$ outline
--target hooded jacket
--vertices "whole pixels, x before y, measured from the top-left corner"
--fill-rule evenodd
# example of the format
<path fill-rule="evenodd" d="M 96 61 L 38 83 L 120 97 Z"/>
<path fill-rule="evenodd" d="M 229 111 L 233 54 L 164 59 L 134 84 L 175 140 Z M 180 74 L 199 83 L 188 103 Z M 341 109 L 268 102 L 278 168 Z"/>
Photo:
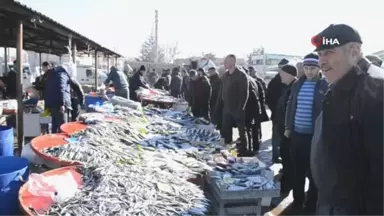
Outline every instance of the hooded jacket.
<path fill-rule="evenodd" d="M 58 108 L 64 106 L 69 109 L 73 109 L 71 107 L 70 82 L 70 78 L 68 74 L 63 67 L 58 66 L 52 69 L 47 72 L 47 80 L 45 84 L 44 92 L 44 96 L 45 106 L 49 108 Z"/>

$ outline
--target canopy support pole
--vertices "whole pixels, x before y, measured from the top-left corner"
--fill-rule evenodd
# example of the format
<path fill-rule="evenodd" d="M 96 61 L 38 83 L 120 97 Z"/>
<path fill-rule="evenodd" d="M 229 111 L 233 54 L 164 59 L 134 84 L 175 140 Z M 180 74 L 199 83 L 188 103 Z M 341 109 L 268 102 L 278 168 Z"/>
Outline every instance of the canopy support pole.
<path fill-rule="evenodd" d="M 8 49 L 5 45 L 4 50 L 4 73 L 0 75 L 5 76 L 3 75 L 7 73 L 9 69 L 8 68 Z"/>
<path fill-rule="evenodd" d="M 23 128 L 24 130 L 23 113 L 23 98 L 22 100 L 23 94 L 23 66 L 22 68 L 23 57 L 22 53 L 23 49 L 23 21 L 19 20 L 16 27 L 17 31 L 16 48 L 16 57 L 17 55 L 16 64 L 16 84 L 17 90 L 16 94 L 17 102 L 17 121 L 16 128 L 17 126 L 17 131 L 18 151 L 21 156 L 21 152 L 24 145 L 24 133 Z"/>
<path fill-rule="evenodd" d="M 95 50 L 95 91 L 97 91 L 98 85 L 98 52 L 99 51 Z"/>
<path fill-rule="evenodd" d="M 107 54 L 107 75 L 110 69 L 110 63 L 109 54 Z"/>

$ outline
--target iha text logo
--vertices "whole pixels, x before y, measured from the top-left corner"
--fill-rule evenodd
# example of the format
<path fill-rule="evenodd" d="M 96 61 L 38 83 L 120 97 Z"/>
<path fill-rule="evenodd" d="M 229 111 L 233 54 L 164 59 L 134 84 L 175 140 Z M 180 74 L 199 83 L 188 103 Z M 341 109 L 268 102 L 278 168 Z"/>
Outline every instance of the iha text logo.
<path fill-rule="evenodd" d="M 327 46 L 332 45 L 330 46 L 336 45 L 340 45 L 340 44 L 337 38 L 333 38 L 317 36 L 313 36 L 315 37 L 312 37 L 311 42 L 315 47 L 323 46 Z"/>

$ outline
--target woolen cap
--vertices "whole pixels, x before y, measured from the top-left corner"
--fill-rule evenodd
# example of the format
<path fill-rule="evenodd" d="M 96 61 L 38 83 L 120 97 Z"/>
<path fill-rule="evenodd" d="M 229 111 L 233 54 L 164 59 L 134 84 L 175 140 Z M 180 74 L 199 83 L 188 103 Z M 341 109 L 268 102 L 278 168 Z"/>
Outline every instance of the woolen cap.
<path fill-rule="evenodd" d="M 315 53 L 311 53 L 307 55 L 304 58 L 303 62 L 303 66 L 314 66 L 319 67 L 319 56 Z"/>
<path fill-rule="evenodd" d="M 296 77 L 297 75 L 297 69 L 294 65 L 290 64 L 288 64 L 284 65 L 281 69 L 283 71 L 291 75 Z"/>
<path fill-rule="evenodd" d="M 139 69 L 139 71 L 146 71 L 146 69 L 144 65 L 141 65 Z"/>
<path fill-rule="evenodd" d="M 285 65 L 289 63 L 290 62 L 286 59 L 284 58 L 277 64 L 280 65 Z"/>

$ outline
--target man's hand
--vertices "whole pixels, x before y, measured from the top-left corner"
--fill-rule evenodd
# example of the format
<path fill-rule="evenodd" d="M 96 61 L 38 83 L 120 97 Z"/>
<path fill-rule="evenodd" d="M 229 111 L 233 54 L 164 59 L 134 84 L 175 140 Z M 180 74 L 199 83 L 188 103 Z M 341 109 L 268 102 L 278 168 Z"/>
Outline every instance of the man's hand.
<path fill-rule="evenodd" d="M 66 112 L 65 111 L 65 107 L 64 106 L 60 106 L 59 112 L 60 111 L 62 113 Z"/>
<path fill-rule="evenodd" d="M 291 130 L 285 130 L 284 135 L 286 138 L 290 138 L 291 134 Z"/>

